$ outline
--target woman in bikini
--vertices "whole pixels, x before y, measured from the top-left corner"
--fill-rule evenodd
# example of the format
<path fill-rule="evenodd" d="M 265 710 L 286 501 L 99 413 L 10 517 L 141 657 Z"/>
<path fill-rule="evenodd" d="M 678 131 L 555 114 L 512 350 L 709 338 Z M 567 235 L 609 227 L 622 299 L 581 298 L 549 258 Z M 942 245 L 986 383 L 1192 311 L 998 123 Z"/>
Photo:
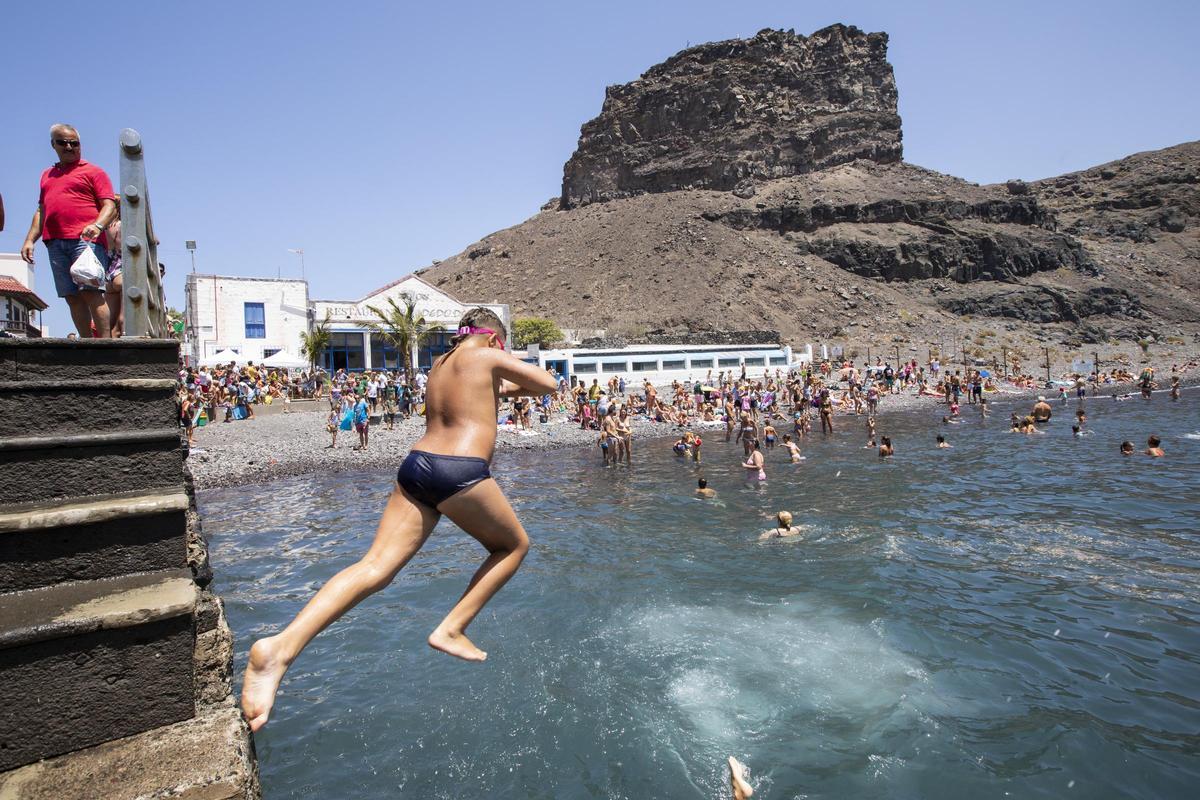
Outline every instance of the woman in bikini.
<path fill-rule="evenodd" d="M 476 539 L 490 552 L 460 599 L 428 638 L 430 647 L 469 661 L 483 661 L 487 656 L 466 637 L 465 630 L 487 602 L 514 574 L 529 548 L 527 534 L 488 469 L 495 447 L 497 410 L 502 397 L 538 395 L 555 389 L 555 381 L 546 371 L 504 352 L 505 329 L 497 316 L 489 309 L 473 308 L 463 316 L 451 348 L 431 370 L 426 388 L 426 432 L 403 462 L 371 547 L 361 560 L 334 576 L 281 633 L 258 640 L 251 648 L 242 691 L 242 711 L 255 732 L 267 722 L 281 678 L 294 659 L 317 634 L 366 597 L 387 586 L 424 543 L 443 514 Z"/>

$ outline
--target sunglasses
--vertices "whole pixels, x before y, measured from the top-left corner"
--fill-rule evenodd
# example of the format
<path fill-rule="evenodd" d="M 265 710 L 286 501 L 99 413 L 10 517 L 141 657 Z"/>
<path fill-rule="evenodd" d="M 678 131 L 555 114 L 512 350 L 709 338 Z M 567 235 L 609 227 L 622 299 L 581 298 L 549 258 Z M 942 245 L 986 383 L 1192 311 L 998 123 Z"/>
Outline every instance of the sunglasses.
<path fill-rule="evenodd" d="M 54 139 L 54 143 L 61 147 L 79 147 L 80 143 L 80 140 L 64 139 Z"/>

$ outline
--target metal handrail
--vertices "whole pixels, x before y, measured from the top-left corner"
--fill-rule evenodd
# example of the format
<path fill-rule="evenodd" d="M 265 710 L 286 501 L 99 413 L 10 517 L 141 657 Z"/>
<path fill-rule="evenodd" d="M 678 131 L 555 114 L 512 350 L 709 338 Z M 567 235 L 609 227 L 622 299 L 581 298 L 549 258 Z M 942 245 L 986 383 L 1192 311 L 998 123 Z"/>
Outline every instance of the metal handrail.
<path fill-rule="evenodd" d="M 141 135 L 136 131 L 128 128 L 122 131 L 120 138 L 120 214 L 122 233 L 122 270 L 124 318 L 124 337 L 170 338 L 171 333 L 168 327 L 164 297 L 157 255 L 157 240 L 154 235 Z"/>

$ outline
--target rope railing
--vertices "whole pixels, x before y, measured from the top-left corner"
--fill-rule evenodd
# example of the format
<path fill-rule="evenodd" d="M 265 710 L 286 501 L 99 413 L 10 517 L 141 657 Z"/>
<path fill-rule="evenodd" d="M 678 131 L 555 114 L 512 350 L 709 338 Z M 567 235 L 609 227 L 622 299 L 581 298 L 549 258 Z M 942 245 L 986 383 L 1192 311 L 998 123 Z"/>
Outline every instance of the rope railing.
<path fill-rule="evenodd" d="M 154 234 L 141 135 L 136 131 L 128 128 L 122 131 L 120 138 L 120 214 L 122 234 L 122 270 L 124 318 L 124 337 L 170 338 L 172 334 L 168 326 L 165 303 L 157 255 L 157 240 Z"/>

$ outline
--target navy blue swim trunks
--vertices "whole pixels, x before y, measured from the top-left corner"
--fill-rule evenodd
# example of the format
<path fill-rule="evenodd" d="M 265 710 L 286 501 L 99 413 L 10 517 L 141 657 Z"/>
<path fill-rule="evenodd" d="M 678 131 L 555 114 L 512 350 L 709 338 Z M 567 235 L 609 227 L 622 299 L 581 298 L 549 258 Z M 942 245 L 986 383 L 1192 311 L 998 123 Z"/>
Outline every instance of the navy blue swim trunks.
<path fill-rule="evenodd" d="M 489 465 L 484 458 L 435 454 L 413 449 L 404 460 L 397 474 L 397 482 L 414 500 L 435 510 L 439 504 L 460 491 L 491 477 Z"/>

